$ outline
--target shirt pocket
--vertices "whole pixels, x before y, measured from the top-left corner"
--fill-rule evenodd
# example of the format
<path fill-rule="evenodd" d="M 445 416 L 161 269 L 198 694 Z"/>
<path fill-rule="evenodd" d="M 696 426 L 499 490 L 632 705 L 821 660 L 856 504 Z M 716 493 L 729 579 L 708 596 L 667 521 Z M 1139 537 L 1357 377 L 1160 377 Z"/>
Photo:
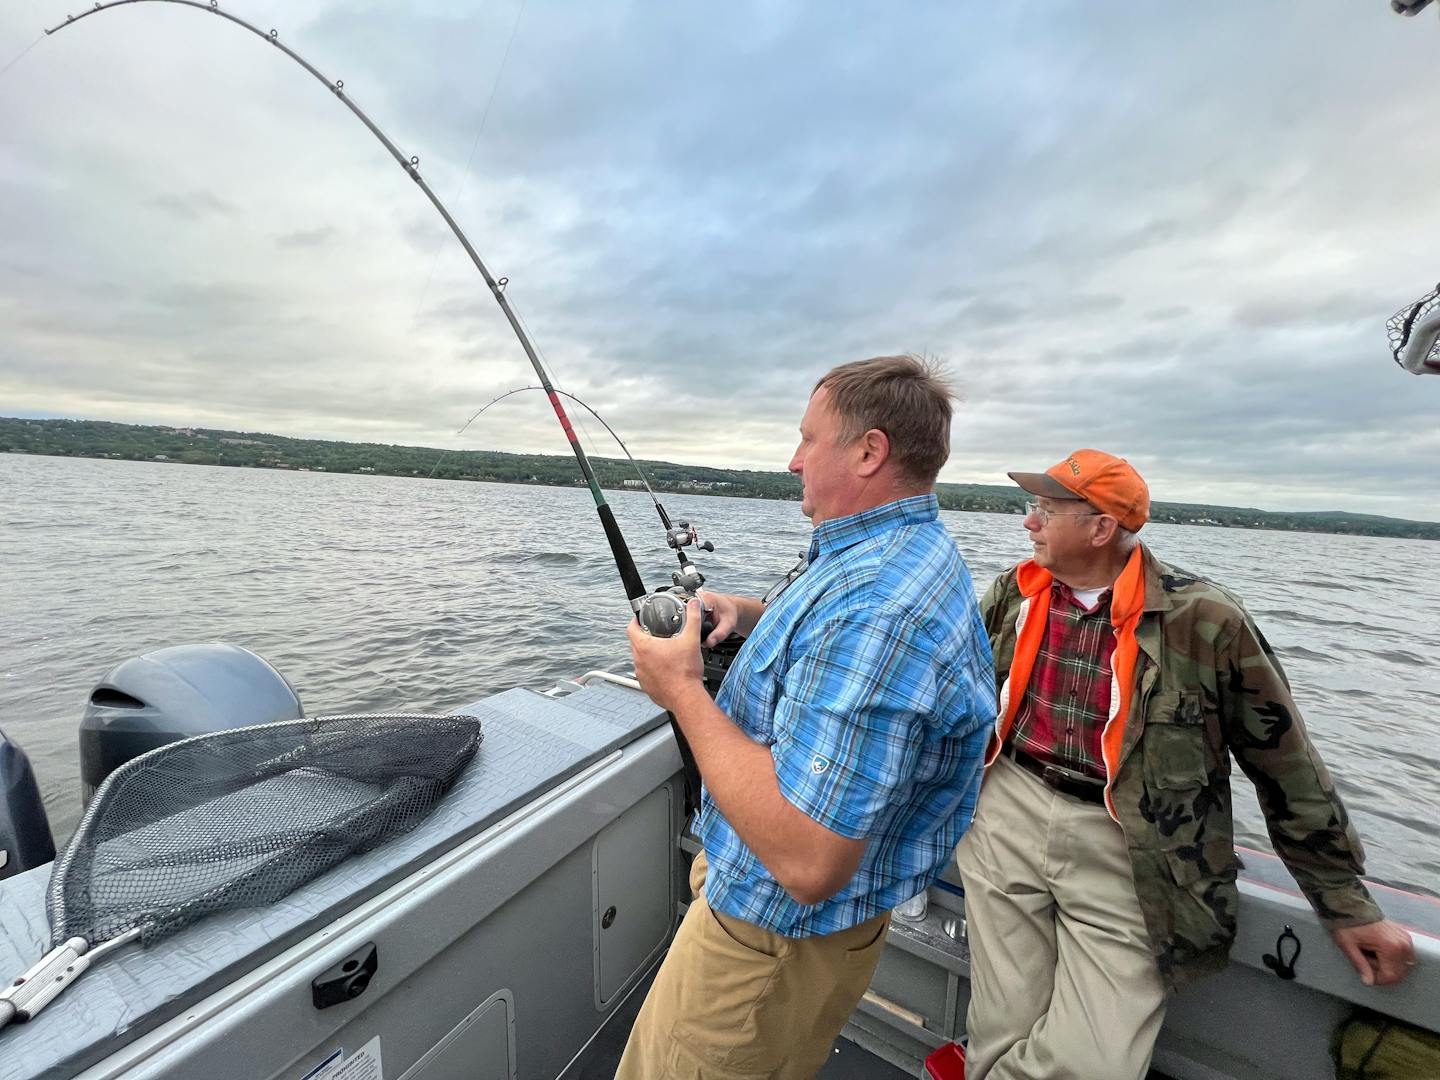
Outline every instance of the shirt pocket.
<path fill-rule="evenodd" d="M 1152 696 L 1147 713 L 1143 735 L 1145 785 L 1152 791 L 1181 791 L 1198 789 L 1207 785 L 1210 779 L 1207 763 L 1205 719 L 1199 693 L 1190 691 L 1163 691 Z"/>
<path fill-rule="evenodd" d="M 773 726 L 776 706 L 783 693 L 788 641 L 785 634 L 776 633 L 754 636 L 745 644 L 749 656 L 742 653 L 743 665 L 736 673 L 740 678 L 737 690 L 744 705 L 733 718 L 747 735 L 770 746 L 778 738 Z"/>

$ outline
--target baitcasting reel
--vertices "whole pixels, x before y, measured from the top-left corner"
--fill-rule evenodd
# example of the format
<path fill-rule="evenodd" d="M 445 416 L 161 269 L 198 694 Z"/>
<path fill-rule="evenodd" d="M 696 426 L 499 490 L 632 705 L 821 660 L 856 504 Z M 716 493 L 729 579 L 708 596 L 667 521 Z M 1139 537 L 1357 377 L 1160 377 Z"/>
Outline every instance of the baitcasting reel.
<path fill-rule="evenodd" d="M 687 601 L 696 597 L 695 593 L 678 584 L 671 587 L 660 589 L 641 598 L 636 608 L 636 617 L 645 633 L 657 637 L 673 637 L 682 632 L 685 626 Z M 710 610 L 702 606 L 701 638 L 702 642 L 710 635 L 714 628 Z"/>
<path fill-rule="evenodd" d="M 694 526 L 684 521 L 679 521 L 667 527 L 667 545 L 677 551 L 687 546 L 695 545 L 700 550 L 711 552 L 715 550 L 712 541 L 699 542 L 698 533 Z"/>
<path fill-rule="evenodd" d="M 643 630 L 652 636 L 667 638 L 675 636 L 684 631 L 687 601 L 696 595 L 678 585 L 644 595 L 636 606 L 636 616 Z"/>
<path fill-rule="evenodd" d="M 672 524 L 667 517 L 663 517 L 667 533 L 667 545 L 675 551 L 680 564 L 680 570 L 672 573 L 673 588 L 695 594 L 706 580 L 686 555 L 685 548 L 693 545 L 698 550 L 714 552 L 714 544 L 709 541 L 700 542 L 695 527 L 684 520 Z"/>

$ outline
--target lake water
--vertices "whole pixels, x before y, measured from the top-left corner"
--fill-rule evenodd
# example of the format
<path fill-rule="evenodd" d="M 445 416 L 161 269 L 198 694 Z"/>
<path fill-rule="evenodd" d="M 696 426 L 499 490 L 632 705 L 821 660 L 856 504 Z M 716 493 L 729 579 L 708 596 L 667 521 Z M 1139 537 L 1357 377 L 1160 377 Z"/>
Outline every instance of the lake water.
<path fill-rule="evenodd" d="M 151 649 L 222 640 L 264 655 L 296 687 L 309 715 L 347 711 L 446 710 L 512 686 L 543 688 L 560 678 L 629 661 L 624 631 L 630 613 L 586 490 L 0 455 L 0 728 L 32 757 L 58 843 L 68 837 L 81 813 L 76 729 L 91 688 L 116 663 Z M 1371 877 L 1439 892 L 1440 727 L 1440 588 L 1434 571 L 1440 545 L 1418 541 L 1153 525 L 1144 536 L 1160 556 L 1237 590 L 1282 657 L 1306 720 L 1366 841 Z M 697 560 L 715 589 L 759 594 L 796 561 L 811 532 L 796 503 L 671 495 L 663 498 L 671 517 L 690 519 L 718 550 Z M 944 517 L 982 590 L 998 571 L 1029 553 L 1018 516 L 946 513 Z M 675 564 L 645 493 L 609 494 L 647 584 L 665 584 Z M 1240 843 L 1266 848 L 1259 808 L 1236 772 Z"/>

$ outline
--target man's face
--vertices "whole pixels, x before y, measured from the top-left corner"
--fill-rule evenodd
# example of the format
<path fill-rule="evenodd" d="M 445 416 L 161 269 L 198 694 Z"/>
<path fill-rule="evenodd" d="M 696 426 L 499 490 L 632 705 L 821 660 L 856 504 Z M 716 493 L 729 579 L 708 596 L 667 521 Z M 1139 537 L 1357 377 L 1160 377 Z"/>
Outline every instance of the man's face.
<path fill-rule="evenodd" d="M 856 485 L 852 459 L 856 456 L 855 442 L 842 447 L 837 441 L 841 428 L 840 420 L 829 406 L 827 388 L 821 387 L 812 396 L 800 425 L 800 443 L 788 467 L 789 471 L 800 476 L 803 482 L 802 511 L 817 526 L 824 521 L 846 516 Z"/>
<path fill-rule="evenodd" d="M 1062 500 L 1039 497 L 1034 500 L 1040 509 L 1025 516 L 1023 523 L 1031 536 L 1036 564 L 1054 573 L 1072 570 L 1084 565 L 1094 555 L 1091 543 L 1092 526 L 1098 515 L 1088 503 L 1077 500 Z"/>

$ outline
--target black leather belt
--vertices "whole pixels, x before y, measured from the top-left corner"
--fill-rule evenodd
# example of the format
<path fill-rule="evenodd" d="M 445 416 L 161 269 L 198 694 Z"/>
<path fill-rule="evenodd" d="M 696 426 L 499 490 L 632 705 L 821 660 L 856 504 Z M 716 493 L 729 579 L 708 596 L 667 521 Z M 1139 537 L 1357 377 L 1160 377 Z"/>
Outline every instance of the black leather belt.
<path fill-rule="evenodd" d="M 1051 765 L 1007 743 L 1002 749 L 1002 754 L 1055 790 L 1088 803 L 1104 806 L 1105 782 Z"/>

